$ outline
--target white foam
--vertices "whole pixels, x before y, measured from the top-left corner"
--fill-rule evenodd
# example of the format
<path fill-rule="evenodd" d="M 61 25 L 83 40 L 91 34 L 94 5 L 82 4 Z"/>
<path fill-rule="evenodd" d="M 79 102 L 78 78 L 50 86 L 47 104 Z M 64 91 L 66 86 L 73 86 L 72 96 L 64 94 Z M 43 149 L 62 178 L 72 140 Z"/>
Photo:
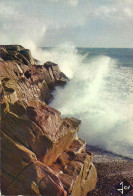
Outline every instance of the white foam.
<path fill-rule="evenodd" d="M 123 69 L 116 66 L 117 62 L 109 57 L 105 56 L 100 56 L 86 60 L 86 56 L 82 56 L 78 54 L 76 49 L 72 47 L 65 46 L 64 48 L 56 49 L 47 52 L 52 58 L 48 60 L 52 60 L 60 65 L 62 71 L 71 78 L 70 82 L 66 85 L 65 89 L 57 88 L 55 92 L 54 91 L 55 97 L 51 106 L 57 109 L 61 112 L 63 116 L 73 116 L 78 118 L 82 120 L 82 126 L 79 135 L 85 139 L 89 143 L 87 144 L 95 145 L 124 156 L 133 157 L 132 151 L 133 149 L 133 136 L 132 132 L 133 122 L 133 110 L 132 112 L 133 105 L 131 101 L 133 96 L 133 89 L 131 86 L 132 74 L 133 70 Z M 126 80 L 123 82 L 124 78 Z"/>
<path fill-rule="evenodd" d="M 73 116 L 78 118 L 82 120 L 82 126 L 80 130 L 79 135 L 86 140 L 88 144 L 97 146 L 121 155 L 133 158 L 133 115 L 133 101 L 133 77 L 132 79 L 133 72 L 133 68 L 125 67 L 117 67 L 117 62 L 113 59 L 107 56 L 98 56 L 87 60 L 87 54 L 83 55 L 79 54 L 76 48 L 72 44 L 68 43 L 61 45 L 57 48 L 53 48 L 49 50 L 43 50 L 36 48 L 35 44 L 29 41 L 28 44 L 26 41 L 23 45 L 31 49 L 32 53 L 35 58 L 40 60 L 42 64 L 47 61 L 52 61 L 56 63 L 60 66 L 61 71 L 65 73 L 70 79 L 69 83 L 63 89 L 58 87 L 54 93 L 54 99 L 51 106 L 61 111 L 63 117 L 69 116 Z"/>

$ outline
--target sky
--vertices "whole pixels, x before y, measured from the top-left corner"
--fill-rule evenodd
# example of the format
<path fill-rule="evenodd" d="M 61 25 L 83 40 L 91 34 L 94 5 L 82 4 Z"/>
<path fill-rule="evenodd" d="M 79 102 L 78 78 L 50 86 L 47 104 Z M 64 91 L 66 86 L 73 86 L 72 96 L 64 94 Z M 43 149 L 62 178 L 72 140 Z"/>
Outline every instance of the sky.
<path fill-rule="evenodd" d="M 77 47 L 104 47 L 127 48 L 133 48 L 133 0 L 0 0 L 0 44 L 21 44 L 26 41 L 32 43 L 34 43 L 38 46 L 46 47 L 48 46 L 52 47 L 56 47 L 63 43 L 68 42 L 73 43 Z"/>

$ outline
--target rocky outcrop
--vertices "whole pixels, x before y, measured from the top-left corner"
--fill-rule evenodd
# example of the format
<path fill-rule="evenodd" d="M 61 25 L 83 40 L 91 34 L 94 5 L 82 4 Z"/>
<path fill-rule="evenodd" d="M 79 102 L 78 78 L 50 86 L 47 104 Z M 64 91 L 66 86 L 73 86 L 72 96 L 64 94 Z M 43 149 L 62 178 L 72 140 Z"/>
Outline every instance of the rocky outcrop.
<path fill-rule="evenodd" d="M 59 66 L 51 62 L 48 62 L 43 65 L 37 65 L 36 62 L 31 55 L 31 53 L 29 50 L 25 49 L 21 46 L 17 46 L 13 45 L 14 46 L 1 46 L 0 48 L 0 52 L 1 56 L 0 61 L 2 75 L 1 78 L 5 94 L 6 99 L 10 102 L 13 103 L 18 100 L 23 99 L 28 100 L 35 99 L 43 101 L 45 101 L 47 104 L 53 96 L 49 93 L 55 88 L 56 85 L 65 85 L 68 80 L 68 78 L 60 71 Z M 49 64 L 49 69 L 48 67 Z"/>
<path fill-rule="evenodd" d="M 57 196 L 63 196 L 67 195 L 78 196 L 85 196 L 90 191 L 94 189 L 96 184 L 97 176 L 95 167 L 91 161 L 91 153 L 86 151 L 86 143 L 82 139 L 78 138 L 77 133 L 81 125 L 81 121 L 74 118 L 68 118 L 62 119 L 60 112 L 51 107 L 46 104 L 51 97 L 50 94 L 51 90 L 55 88 L 56 85 L 63 85 L 69 80 L 60 70 L 57 64 L 50 62 L 48 62 L 43 65 L 36 65 L 34 60 L 29 50 L 24 49 L 22 46 L 1 46 L 1 50 L 6 52 L 6 57 L 1 54 L 1 66 L 2 70 L 1 81 L 1 120 L 2 139 L 1 164 L 1 186 L 2 194 L 7 195 L 34 195 Z M 22 55 L 28 60 L 28 65 L 23 61 L 16 59 L 16 52 Z"/>
<path fill-rule="evenodd" d="M 1 183 L 2 193 L 5 195 L 40 195 L 40 194 L 48 196 L 53 195 L 67 195 L 65 191 L 61 182 L 54 171 L 45 165 L 38 161 L 36 155 L 32 151 L 25 147 L 20 143 L 13 140 L 11 137 L 4 133 L 2 133 L 2 146 L 4 146 L 2 149 L 2 176 Z"/>

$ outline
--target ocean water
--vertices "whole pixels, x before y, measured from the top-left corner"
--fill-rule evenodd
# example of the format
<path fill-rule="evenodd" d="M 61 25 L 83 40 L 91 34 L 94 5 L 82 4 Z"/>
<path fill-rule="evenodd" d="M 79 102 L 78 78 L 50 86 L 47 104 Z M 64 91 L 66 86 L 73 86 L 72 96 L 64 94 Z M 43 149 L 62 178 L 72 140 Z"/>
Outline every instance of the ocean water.
<path fill-rule="evenodd" d="M 82 125 L 78 134 L 80 137 L 84 138 L 89 145 L 93 145 L 117 154 L 128 157 L 133 158 L 133 49 L 92 48 L 76 48 L 71 45 L 66 45 L 59 48 L 43 48 L 43 61 L 52 61 L 59 64 L 60 68 L 70 79 L 67 85 L 63 88 L 57 87 L 53 93 L 54 95 L 54 100 L 50 105 L 60 111 L 61 111 L 63 117 L 74 117 L 82 120 Z"/>

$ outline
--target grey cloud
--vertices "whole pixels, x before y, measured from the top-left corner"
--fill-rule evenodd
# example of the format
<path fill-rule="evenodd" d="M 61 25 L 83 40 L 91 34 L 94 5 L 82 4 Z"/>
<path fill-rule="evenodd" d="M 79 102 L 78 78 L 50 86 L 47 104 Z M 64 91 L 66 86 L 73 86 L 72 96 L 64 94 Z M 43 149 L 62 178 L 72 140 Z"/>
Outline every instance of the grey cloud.
<path fill-rule="evenodd" d="M 78 0 L 48 0 L 48 1 L 62 3 L 66 3 L 71 5 L 72 6 L 77 6 L 78 2 Z"/>
<path fill-rule="evenodd" d="M 119 47 L 132 47 L 133 39 L 132 35 L 133 33 L 133 16 L 132 12 L 133 8 L 133 2 L 130 0 L 107 0 L 109 1 L 103 0 L 102 1 L 96 0 L 66 0 L 31 0 L 33 1 L 25 0 L 5 0 L 1 0 L 0 7 L 0 20 L 1 30 L 0 28 L 1 43 L 19 43 L 19 42 L 27 39 L 32 41 L 36 44 L 40 46 L 45 45 L 55 46 L 62 42 L 69 41 L 73 42 L 77 46 L 88 46 L 94 46 Z"/>

